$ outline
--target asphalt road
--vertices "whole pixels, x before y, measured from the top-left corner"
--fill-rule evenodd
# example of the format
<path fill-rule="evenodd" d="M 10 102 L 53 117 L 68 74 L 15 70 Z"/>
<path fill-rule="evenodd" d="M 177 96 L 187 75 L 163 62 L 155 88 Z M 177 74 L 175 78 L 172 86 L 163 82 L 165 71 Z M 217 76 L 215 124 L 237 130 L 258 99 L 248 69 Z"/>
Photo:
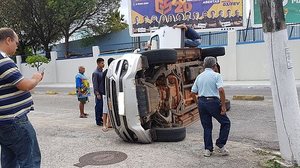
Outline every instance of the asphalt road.
<path fill-rule="evenodd" d="M 86 119 L 79 118 L 78 103 L 76 97 L 67 94 L 72 88 L 35 88 L 33 95 L 35 103 L 35 111 L 30 113 L 29 117 L 36 130 L 42 153 L 42 168 L 67 168 L 75 167 L 74 164 L 79 163 L 79 158 L 91 152 L 116 151 L 125 153 L 127 157 L 124 161 L 114 164 L 98 166 L 87 165 L 84 167 L 126 167 L 130 168 L 134 167 L 138 168 L 143 167 L 164 167 L 168 168 L 195 167 L 258 167 L 259 163 L 265 161 L 267 157 L 253 152 L 255 148 L 261 148 L 271 150 L 279 150 L 271 93 L 269 87 L 243 87 L 229 86 L 225 88 L 227 98 L 231 100 L 231 109 L 228 113 L 231 120 L 232 124 L 229 140 L 227 146 L 230 151 L 230 156 L 226 157 L 222 157 L 215 155 L 209 158 L 202 157 L 203 147 L 203 140 L 202 136 L 203 132 L 199 122 L 197 122 L 187 128 L 187 136 L 185 140 L 177 143 L 162 143 L 158 142 L 150 144 L 135 144 L 122 141 L 112 129 L 107 132 L 102 132 L 101 127 L 95 125 L 94 114 L 94 97 L 90 97 L 90 101 L 86 106 L 86 112 L 90 114 Z M 242 101 L 232 100 L 232 95 L 261 95 L 265 97 L 265 101 Z M 219 126 L 216 121 L 214 124 L 213 138 L 217 139 Z M 49 95 L 45 94 L 47 90 L 55 90 L 60 94 L 54 95 Z M 104 160 L 112 156 L 104 155 L 98 158 Z M 97 156 L 93 158 L 97 160 Z"/>

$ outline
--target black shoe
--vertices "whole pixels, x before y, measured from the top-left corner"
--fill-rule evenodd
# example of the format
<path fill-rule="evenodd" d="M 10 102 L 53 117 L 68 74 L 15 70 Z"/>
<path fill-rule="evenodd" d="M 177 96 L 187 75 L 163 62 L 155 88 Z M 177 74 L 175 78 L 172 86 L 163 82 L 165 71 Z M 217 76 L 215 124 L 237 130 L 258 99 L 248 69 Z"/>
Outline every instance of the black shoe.
<path fill-rule="evenodd" d="M 101 122 L 96 124 L 99 126 L 103 126 L 103 123 Z"/>

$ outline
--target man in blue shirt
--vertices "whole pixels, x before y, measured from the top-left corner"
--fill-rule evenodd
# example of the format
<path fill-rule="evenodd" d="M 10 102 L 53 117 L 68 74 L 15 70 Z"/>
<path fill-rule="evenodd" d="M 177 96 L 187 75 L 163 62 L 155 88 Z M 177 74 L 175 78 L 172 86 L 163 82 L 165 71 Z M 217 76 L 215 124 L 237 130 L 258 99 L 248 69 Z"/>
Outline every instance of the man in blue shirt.
<path fill-rule="evenodd" d="M 184 24 L 176 24 L 178 25 L 174 25 L 173 28 L 180 28 L 184 30 L 185 32 L 185 47 L 196 47 L 200 45 L 201 43 L 201 36 L 192 28 Z"/>
<path fill-rule="evenodd" d="M 79 103 L 80 116 L 78 117 L 83 118 L 87 118 L 87 116 L 88 114 L 84 112 L 84 106 L 88 100 L 88 96 L 90 96 L 90 88 L 88 78 L 84 75 L 85 71 L 85 67 L 81 66 L 79 66 L 78 71 L 79 71 L 77 75 L 75 77 L 76 87 L 76 91 Z"/>
<path fill-rule="evenodd" d="M 103 69 L 105 65 L 104 63 L 104 59 L 100 58 L 98 58 L 96 62 L 97 62 L 97 67 L 95 71 L 93 72 L 92 77 L 94 91 L 95 97 L 95 114 L 96 124 L 100 126 L 104 125 L 103 124 L 103 118 L 102 120 L 103 114 L 103 96 L 105 93 L 105 87 L 103 75 Z"/>
<path fill-rule="evenodd" d="M 212 130 L 213 127 L 212 122 L 212 116 L 221 124 L 219 137 L 216 141 L 216 146 L 220 149 L 216 150 L 223 155 L 228 155 L 229 153 L 225 147 L 228 137 L 230 129 L 230 121 L 226 114 L 225 97 L 225 92 L 223 88 L 223 81 L 220 74 L 215 72 L 217 64 L 215 57 L 206 57 L 204 60 L 205 71 L 198 75 L 192 87 L 191 91 L 194 95 L 195 100 L 198 94 L 198 108 L 200 116 L 202 126 L 204 130 L 204 143 L 205 147 L 204 156 L 209 157 L 213 153 Z"/>
<path fill-rule="evenodd" d="M 29 91 L 35 87 L 43 78 L 43 73 L 35 72 L 31 79 L 25 79 L 14 62 L 8 57 L 15 54 L 19 41 L 19 39 L 16 33 L 10 28 L 0 28 L 0 133 L 1 155 L 1 167 L 4 168 L 39 168 L 41 161 L 41 155 L 35 131 L 33 127 L 28 119 L 27 115 L 33 108 L 33 101 Z"/>

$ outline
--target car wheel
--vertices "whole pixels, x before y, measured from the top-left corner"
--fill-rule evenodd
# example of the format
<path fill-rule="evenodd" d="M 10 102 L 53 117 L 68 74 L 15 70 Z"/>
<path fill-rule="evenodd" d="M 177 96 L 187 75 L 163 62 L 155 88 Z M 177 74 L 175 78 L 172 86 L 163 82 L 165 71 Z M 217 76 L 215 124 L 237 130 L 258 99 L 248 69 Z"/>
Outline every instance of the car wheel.
<path fill-rule="evenodd" d="M 160 49 L 156 50 L 151 50 L 139 53 L 141 54 L 147 58 L 148 62 L 149 65 L 158 64 L 173 64 L 177 62 L 177 52 L 175 50 L 171 49 Z"/>
<path fill-rule="evenodd" d="M 225 101 L 226 111 L 229 111 L 231 107 L 230 100 L 226 99 Z"/>
<path fill-rule="evenodd" d="M 151 131 L 152 140 L 158 142 L 175 142 L 182 141 L 186 136 L 186 128 L 184 127 L 173 127 L 169 128 L 152 128 Z"/>
<path fill-rule="evenodd" d="M 220 73 L 221 72 L 220 70 L 220 66 L 217 61 L 217 65 L 216 63 L 218 71 L 216 72 Z"/>
<path fill-rule="evenodd" d="M 223 47 L 215 47 L 211 48 L 206 48 L 201 50 L 201 61 L 203 61 L 205 57 L 211 56 L 214 57 L 221 56 L 225 55 L 225 48 Z"/>

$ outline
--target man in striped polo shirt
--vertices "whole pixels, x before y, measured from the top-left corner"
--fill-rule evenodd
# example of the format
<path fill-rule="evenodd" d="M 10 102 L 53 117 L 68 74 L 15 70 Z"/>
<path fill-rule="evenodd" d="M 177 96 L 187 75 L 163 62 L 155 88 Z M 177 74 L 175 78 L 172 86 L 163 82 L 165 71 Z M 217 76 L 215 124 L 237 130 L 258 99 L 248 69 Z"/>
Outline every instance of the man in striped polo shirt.
<path fill-rule="evenodd" d="M 8 57 L 14 54 L 18 46 L 19 40 L 17 35 L 11 28 L 0 28 L 0 133 L 1 155 L 1 162 L 2 168 L 40 168 L 41 156 L 39 146 L 37 140 L 35 131 L 27 117 L 27 113 L 29 113 L 33 106 L 33 101 L 29 90 L 33 89 L 43 78 L 43 74 L 38 72 L 34 73 L 31 79 L 25 79 L 14 62 Z"/>

